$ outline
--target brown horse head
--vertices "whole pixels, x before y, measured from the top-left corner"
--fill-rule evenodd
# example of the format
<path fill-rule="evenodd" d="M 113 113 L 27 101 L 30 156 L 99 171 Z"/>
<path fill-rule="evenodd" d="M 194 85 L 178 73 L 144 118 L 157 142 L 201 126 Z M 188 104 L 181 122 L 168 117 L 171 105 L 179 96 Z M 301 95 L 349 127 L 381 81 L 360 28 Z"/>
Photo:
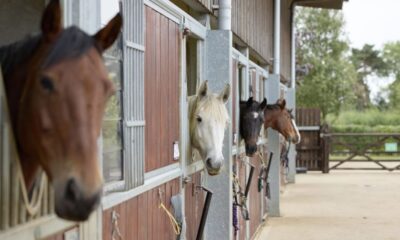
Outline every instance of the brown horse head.
<path fill-rule="evenodd" d="M 267 106 L 264 112 L 265 119 L 264 126 L 266 130 L 269 126 L 283 135 L 287 141 L 289 141 L 295 144 L 299 143 L 301 139 L 300 135 L 293 116 L 290 110 L 286 109 L 286 101 L 283 99 L 279 99 L 276 103 L 271 105 L 267 105 Z"/>
<path fill-rule="evenodd" d="M 263 102 L 261 103 L 253 100 L 253 97 L 250 97 L 247 102 L 243 101 L 240 102 L 240 136 L 244 139 L 245 143 L 246 156 L 253 156 L 256 151 L 257 153 L 257 144 L 258 138 L 260 134 L 261 127 L 264 122 L 264 111 L 268 101 L 264 98 Z"/>
<path fill-rule="evenodd" d="M 92 37 L 76 27 L 63 29 L 61 19 L 61 10 L 59 0 L 52 0 L 46 8 L 41 21 L 41 34 L 0 49 L 0 62 L 4 67 L 4 77 L 11 118 L 15 135 L 23 172 L 27 187 L 31 186 L 39 166 L 43 168 L 53 185 L 55 192 L 55 210 L 58 216 L 62 218 L 76 221 L 85 220 L 98 204 L 102 193 L 102 178 L 98 158 L 97 140 L 100 134 L 102 119 L 107 99 L 114 91 L 113 83 L 108 79 L 108 74 L 102 59 L 102 52 L 113 44 L 120 31 L 122 23 L 122 17 L 118 14 L 102 29 Z"/>

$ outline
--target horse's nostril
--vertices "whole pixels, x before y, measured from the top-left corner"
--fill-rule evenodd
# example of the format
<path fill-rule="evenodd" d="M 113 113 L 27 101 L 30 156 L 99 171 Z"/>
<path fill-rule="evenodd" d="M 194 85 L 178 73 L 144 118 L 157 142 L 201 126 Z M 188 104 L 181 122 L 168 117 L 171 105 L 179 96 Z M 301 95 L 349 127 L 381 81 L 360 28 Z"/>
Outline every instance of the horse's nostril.
<path fill-rule="evenodd" d="M 79 190 L 76 181 L 73 179 L 69 179 L 66 185 L 65 198 L 72 202 L 76 201 L 79 197 Z"/>
<path fill-rule="evenodd" d="M 206 160 L 206 164 L 207 168 L 212 168 L 211 158 L 207 158 Z"/>

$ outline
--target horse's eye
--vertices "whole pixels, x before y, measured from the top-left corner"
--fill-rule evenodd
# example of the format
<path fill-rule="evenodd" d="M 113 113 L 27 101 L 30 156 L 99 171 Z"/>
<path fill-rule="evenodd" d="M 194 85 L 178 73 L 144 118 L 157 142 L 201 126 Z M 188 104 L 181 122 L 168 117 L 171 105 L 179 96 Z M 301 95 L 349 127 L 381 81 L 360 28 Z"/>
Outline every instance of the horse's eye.
<path fill-rule="evenodd" d="M 54 91 L 54 88 L 53 81 L 49 78 L 45 76 L 41 78 L 40 82 L 42 87 L 46 90 L 50 92 Z"/>
<path fill-rule="evenodd" d="M 202 122 L 202 118 L 198 116 L 196 119 L 198 123 Z"/>

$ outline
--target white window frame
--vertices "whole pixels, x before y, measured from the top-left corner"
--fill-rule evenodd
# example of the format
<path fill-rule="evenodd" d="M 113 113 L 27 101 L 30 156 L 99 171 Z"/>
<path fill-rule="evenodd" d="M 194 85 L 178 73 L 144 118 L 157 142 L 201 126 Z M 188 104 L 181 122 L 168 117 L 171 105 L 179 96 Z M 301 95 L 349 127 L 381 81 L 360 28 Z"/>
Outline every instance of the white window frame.
<path fill-rule="evenodd" d="M 121 67 L 122 71 L 121 82 L 120 81 L 121 89 L 120 103 L 121 119 L 122 119 L 121 124 L 121 133 L 122 131 L 121 142 L 122 148 L 121 152 L 122 167 L 121 171 L 122 175 L 122 179 L 117 181 L 106 182 L 103 188 L 103 193 L 106 194 L 117 191 L 122 191 L 126 189 L 126 171 L 127 173 L 126 164 L 126 160 L 124 157 L 125 142 L 124 141 L 124 129 L 123 124 L 124 120 L 124 100 L 123 96 L 124 92 L 124 66 Z M 120 6 L 122 1 L 118 0 L 109 0 L 110 2 L 115 1 L 111 4 L 118 6 L 118 10 L 116 9 L 109 9 L 111 13 L 110 15 L 116 14 L 118 11 L 121 12 Z M 104 152 L 103 143 L 103 139 L 102 136 L 99 142 L 101 151 L 100 151 L 101 167 L 103 170 L 104 164 L 103 166 L 104 161 L 103 156 Z M 106 20 L 104 23 L 102 18 L 105 16 L 100 16 L 100 24 L 102 28 L 107 22 Z M 124 56 L 122 56 L 122 66 L 124 61 Z M 123 42 L 123 32 L 121 31 L 122 36 L 121 37 Z M 100 15 L 102 15 L 102 11 L 100 11 Z M 102 5 L 102 2 L 98 3 Z M 123 52 L 123 49 L 120 50 Z M 102 8 L 102 6 L 99 7 Z M 121 44 L 124 45 L 124 43 Z M 124 46 L 121 47 L 124 48 Z"/>

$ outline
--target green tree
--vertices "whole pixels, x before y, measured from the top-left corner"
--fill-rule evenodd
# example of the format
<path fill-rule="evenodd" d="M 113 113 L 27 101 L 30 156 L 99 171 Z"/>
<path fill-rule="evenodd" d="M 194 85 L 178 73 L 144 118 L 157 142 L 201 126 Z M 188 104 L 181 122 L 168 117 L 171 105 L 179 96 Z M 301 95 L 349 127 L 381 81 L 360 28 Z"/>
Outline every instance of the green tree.
<path fill-rule="evenodd" d="M 363 110 L 371 106 L 370 94 L 370 90 L 367 84 L 367 78 L 372 75 L 381 76 L 387 76 L 387 65 L 381 56 L 381 52 L 379 50 L 375 50 L 373 45 L 366 44 L 360 49 L 353 48 L 351 52 L 351 60 L 357 72 L 357 80 L 354 86 L 354 92 L 356 96 L 356 110 Z"/>
<path fill-rule="evenodd" d="M 354 96 L 352 88 L 356 78 L 356 72 L 347 55 L 349 49 L 349 45 L 345 38 L 343 16 L 341 12 L 333 10 L 306 8 L 299 8 L 296 19 L 296 26 L 297 32 L 296 41 L 297 47 L 296 58 L 297 64 L 303 70 L 304 75 L 299 74 L 297 96 L 297 102 L 299 106 L 306 107 L 317 107 L 321 109 L 323 119 L 326 121 L 326 117 L 330 113 L 337 115 L 342 107 L 346 104 L 354 101 Z"/>
<path fill-rule="evenodd" d="M 396 109 L 400 109 L 400 41 L 395 42 L 391 42 L 384 45 L 383 52 L 383 59 L 387 66 L 387 70 L 390 75 L 395 79 L 393 83 L 389 85 L 387 89 L 389 101 L 389 107 Z"/>

